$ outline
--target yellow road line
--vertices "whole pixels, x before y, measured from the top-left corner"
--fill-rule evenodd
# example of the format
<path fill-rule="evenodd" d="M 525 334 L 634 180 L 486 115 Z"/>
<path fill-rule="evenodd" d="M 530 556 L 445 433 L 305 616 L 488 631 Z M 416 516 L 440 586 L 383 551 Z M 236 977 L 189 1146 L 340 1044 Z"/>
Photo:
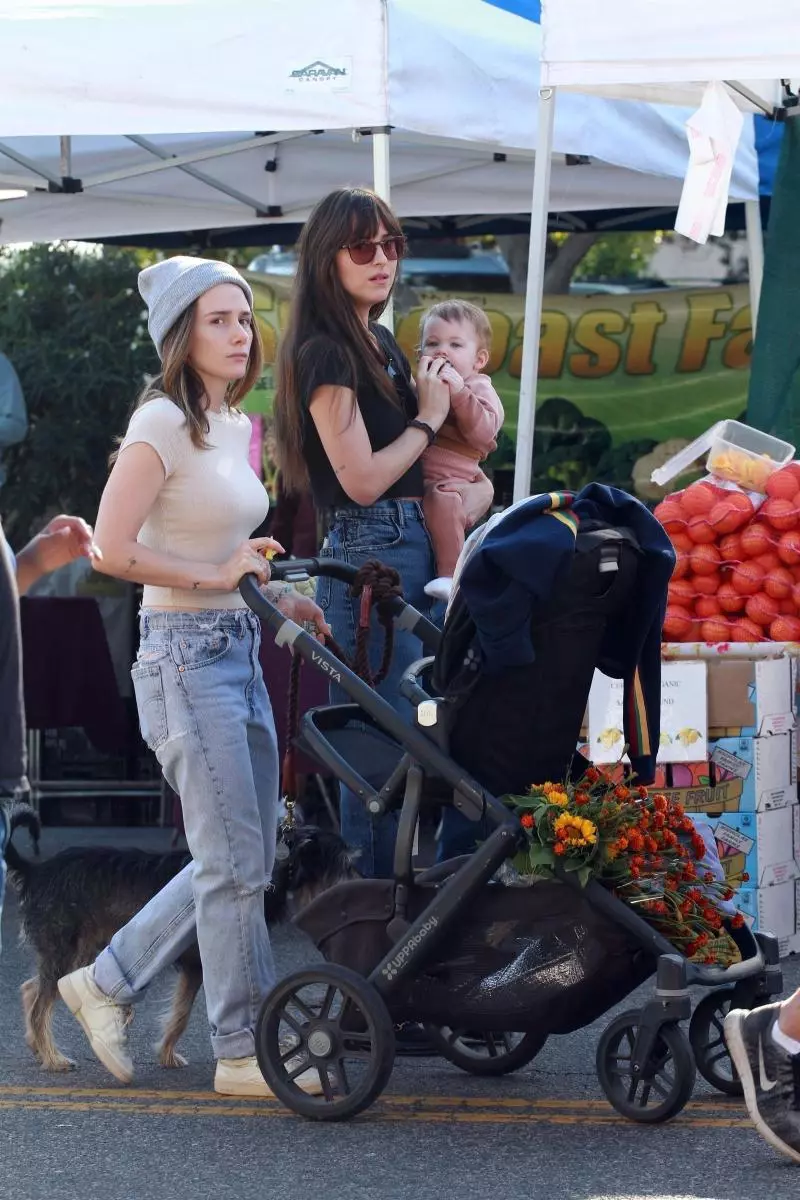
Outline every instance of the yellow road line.
<path fill-rule="evenodd" d="M 580 1111 L 610 1111 L 607 1100 L 529 1097 L 425 1095 L 401 1095 L 384 1093 L 380 1098 L 380 1105 L 407 1107 L 425 1106 L 462 1108 L 535 1109 L 572 1109 Z M 83 1098 L 106 1098 L 120 1100 L 152 1100 L 158 1102 L 177 1101 L 224 1103 L 226 1098 L 213 1091 L 184 1091 L 160 1089 L 112 1088 L 94 1088 L 59 1086 L 44 1086 L 0 1085 L 0 1097 L 33 1096 L 39 1097 L 72 1096 Z M 740 1100 L 711 1097 L 703 1100 L 691 1100 L 686 1107 L 686 1111 L 725 1113 L 731 1109 L 743 1110 Z M 252 1099 L 252 1103 L 269 1104 L 275 1101 Z"/>
<path fill-rule="evenodd" d="M 46 1087 L 17 1086 L 0 1086 L 0 1110 L 110 1113 L 143 1116 L 285 1118 L 293 1115 L 277 1101 L 223 1097 L 213 1092 L 195 1092 L 137 1089 Z M 526 1124 L 608 1126 L 624 1127 L 636 1124 L 621 1117 L 604 1100 L 541 1098 L 383 1095 L 365 1115 L 366 1119 L 393 1122 L 516 1125 Z M 740 1106 L 728 1116 L 734 1105 L 724 1100 L 716 1102 L 692 1101 L 672 1124 L 678 1128 L 748 1128 L 750 1123 Z"/>
<path fill-rule="evenodd" d="M 64 1111 L 123 1114 L 135 1116 L 225 1117 L 269 1119 L 292 1117 L 292 1113 L 282 1107 L 263 1104 L 257 1107 L 228 1104 L 148 1104 L 121 1100 L 79 1101 L 18 1098 L 0 1101 L 0 1110 Z M 585 1115 L 553 1112 L 517 1113 L 505 1111 L 461 1112 L 443 1109 L 419 1110 L 387 1110 L 379 1103 L 365 1115 L 378 1123 L 382 1121 L 425 1123 L 524 1125 L 539 1124 L 547 1125 L 635 1127 L 636 1123 L 627 1120 L 613 1113 Z M 746 1118 L 676 1118 L 669 1126 L 682 1130 L 701 1128 L 748 1128 L 751 1124 Z"/>

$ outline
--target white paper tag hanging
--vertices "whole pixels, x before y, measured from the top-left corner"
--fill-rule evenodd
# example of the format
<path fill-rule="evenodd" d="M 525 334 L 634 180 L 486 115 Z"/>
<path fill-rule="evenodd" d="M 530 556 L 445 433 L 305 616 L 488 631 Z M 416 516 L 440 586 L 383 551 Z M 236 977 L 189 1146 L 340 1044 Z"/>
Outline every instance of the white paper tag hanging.
<path fill-rule="evenodd" d="M 707 84 L 700 107 L 686 122 L 690 157 L 675 225 L 675 231 L 700 244 L 705 244 L 709 236 L 721 236 L 725 229 L 725 221 L 732 170 L 744 119 L 743 115 L 723 85 L 717 81 Z"/>

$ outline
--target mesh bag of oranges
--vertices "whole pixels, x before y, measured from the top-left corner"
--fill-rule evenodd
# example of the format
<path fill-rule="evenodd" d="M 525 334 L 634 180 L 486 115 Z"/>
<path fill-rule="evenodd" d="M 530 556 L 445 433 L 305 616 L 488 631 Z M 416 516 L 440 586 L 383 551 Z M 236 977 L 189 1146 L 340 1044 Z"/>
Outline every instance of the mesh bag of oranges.
<path fill-rule="evenodd" d="M 710 476 L 668 496 L 654 510 L 669 535 L 676 552 L 676 566 L 670 585 L 663 640 L 721 643 L 800 642 L 800 462 L 788 461 L 795 448 L 732 421 L 720 425 L 748 430 L 749 443 L 758 448 L 758 455 L 718 435 L 707 445 Z M 667 474 L 674 463 L 661 468 L 660 474 Z"/>

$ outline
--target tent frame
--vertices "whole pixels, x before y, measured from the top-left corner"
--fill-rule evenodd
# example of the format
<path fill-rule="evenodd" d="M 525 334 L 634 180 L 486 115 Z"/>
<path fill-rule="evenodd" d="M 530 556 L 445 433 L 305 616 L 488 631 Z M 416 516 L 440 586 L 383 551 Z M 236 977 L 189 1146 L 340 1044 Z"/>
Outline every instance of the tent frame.
<path fill-rule="evenodd" d="M 533 462 L 539 353 L 539 332 L 541 324 L 545 273 L 551 162 L 557 89 L 553 85 L 539 88 L 538 152 L 535 158 L 531 216 L 529 262 L 525 306 L 525 328 L 529 335 L 523 341 L 513 494 L 514 503 L 530 495 Z M 759 201 L 748 201 L 745 208 L 750 278 L 752 326 L 755 331 L 763 272 L 764 253 Z M 788 81 L 781 80 L 785 103 L 779 108 L 771 109 L 744 85 L 736 81 L 725 81 L 727 86 L 751 104 L 778 120 L 800 115 L 796 97 L 790 91 Z"/>

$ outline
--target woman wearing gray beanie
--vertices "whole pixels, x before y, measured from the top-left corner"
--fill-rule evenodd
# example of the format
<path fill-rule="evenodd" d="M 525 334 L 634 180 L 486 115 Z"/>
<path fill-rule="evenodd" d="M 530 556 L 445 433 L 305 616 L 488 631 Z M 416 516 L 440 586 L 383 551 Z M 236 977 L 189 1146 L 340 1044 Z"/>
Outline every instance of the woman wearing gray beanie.
<path fill-rule="evenodd" d="M 271 1096 L 255 1059 L 254 1029 L 261 1003 L 276 981 L 262 897 L 273 867 L 278 813 L 279 765 L 274 721 L 258 658 L 260 624 L 238 595 L 237 582 L 248 572 L 267 585 L 269 569 L 264 552 L 282 548 L 270 538 L 250 538 L 267 514 L 266 490 L 249 465 L 250 422 L 238 406 L 259 375 L 263 358 L 248 284 L 232 267 L 220 262 L 178 256 L 145 269 L 139 276 L 139 289 L 148 309 L 148 327 L 161 360 L 161 372 L 140 397 L 118 452 L 100 504 L 94 540 L 103 554 L 93 562 L 97 570 L 144 585 L 138 656 L 132 672 L 142 735 L 157 757 L 167 781 L 181 799 L 186 834 L 193 861 L 114 937 L 95 963 L 59 980 L 61 995 L 82 1026 L 97 1057 L 121 1081 L 130 1082 L 134 1071 L 126 1040 L 127 1010 L 162 968 L 174 962 L 197 933 L 216 1069 L 214 1089 L 228 1095 Z M 311 620 L 327 632 L 322 613 L 312 601 L 281 585 L 269 585 L 281 610 L 296 621 Z M 300 1086 L 319 1091 L 319 1079 L 299 1077 Z"/>

